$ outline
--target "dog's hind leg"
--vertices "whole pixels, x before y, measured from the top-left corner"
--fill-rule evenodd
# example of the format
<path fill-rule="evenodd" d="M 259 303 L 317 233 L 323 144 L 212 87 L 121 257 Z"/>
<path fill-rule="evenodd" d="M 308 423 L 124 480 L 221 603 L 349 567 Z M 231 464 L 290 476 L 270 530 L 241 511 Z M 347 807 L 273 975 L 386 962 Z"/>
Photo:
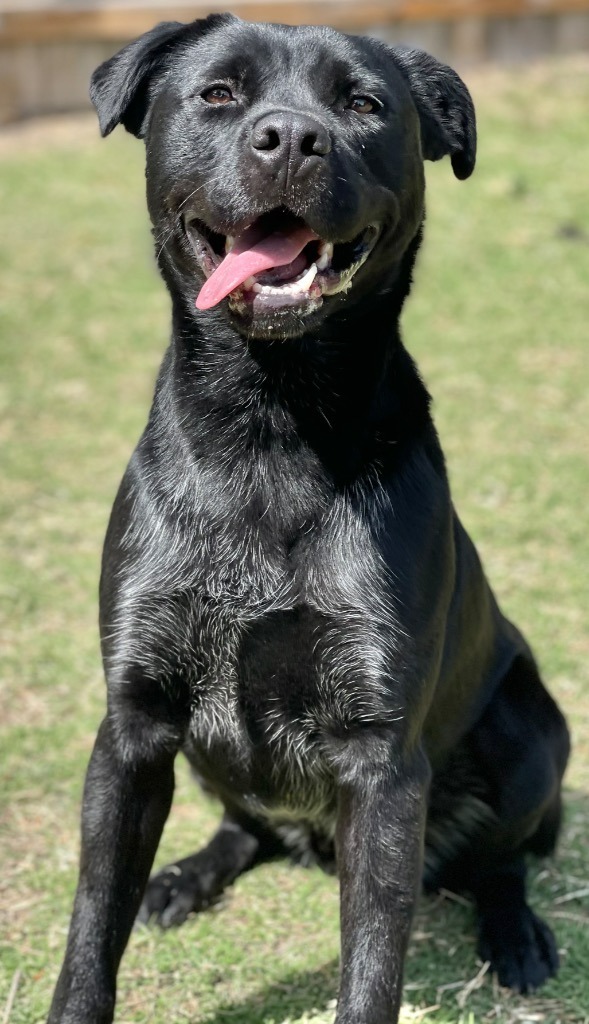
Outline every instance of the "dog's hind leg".
<path fill-rule="evenodd" d="M 492 970 L 496 972 L 500 984 L 525 994 L 538 988 L 557 971 L 559 962 L 554 936 L 549 926 L 531 910 L 527 903 L 525 884 L 526 868 L 523 855 L 494 871 L 481 875 L 474 891 L 478 915 L 478 953 L 482 960 L 490 962 Z"/>
<path fill-rule="evenodd" d="M 138 917 L 141 923 L 153 921 L 164 928 L 181 925 L 191 913 L 206 909 L 243 873 L 262 862 L 284 854 L 285 850 L 281 840 L 262 824 L 244 814 L 227 810 L 219 828 L 210 841 L 203 849 L 166 867 L 151 878 L 147 886 Z"/>
<path fill-rule="evenodd" d="M 550 929 L 527 905 L 525 885 L 526 868 L 524 857 L 527 852 L 545 856 L 553 851 L 558 836 L 561 814 L 561 781 L 569 754 L 569 736 L 563 716 L 543 685 L 532 659 L 520 657 L 515 659 L 491 705 L 473 735 L 472 743 L 478 765 L 485 771 L 498 821 L 496 833 L 491 833 L 487 856 L 479 857 L 473 889 L 478 911 L 479 954 L 491 963 L 501 984 L 525 993 L 536 989 L 558 969 L 558 956 L 554 937 Z M 493 858 L 493 846 L 497 848 L 497 859 Z"/>
<path fill-rule="evenodd" d="M 440 868 L 433 884 L 472 892 L 478 912 L 479 955 L 490 962 L 501 984 L 525 993 L 537 988 L 558 970 L 558 957 L 552 930 L 527 906 L 525 856 L 528 852 L 543 856 L 551 853 L 557 840 L 561 811 L 560 786 L 569 751 L 568 731 L 562 715 L 543 685 L 533 660 L 522 655 L 515 659 L 484 714 L 461 744 L 460 759 L 467 764 L 475 785 L 470 784 L 471 796 L 478 790 L 475 807 L 486 807 L 490 816 L 475 818 L 471 838 Z M 434 805 L 432 839 L 445 834 L 439 806 Z M 446 835 L 451 839 L 460 820 L 460 808 L 445 820 Z M 432 792 L 443 783 L 443 779 L 434 781 Z M 469 806 L 468 792 L 464 799 L 464 808 Z"/>
<path fill-rule="evenodd" d="M 554 851 L 561 821 L 561 798 L 559 790 L 546 808 L 536 828 L 524 842 L 519 855 L 496 870 L 480 868 L 473 889 L 478 915 L 478 953 L 482 959 L 491 963 L 501 985 L 515 989 L 525 994 L 538 988 L 558 971 L 559 959 L 554 936 L 549 926 L 530 909 L 526 897 L 526 874 L 525 853 L 530 852 L 538 856 L 548 856 Z"/>

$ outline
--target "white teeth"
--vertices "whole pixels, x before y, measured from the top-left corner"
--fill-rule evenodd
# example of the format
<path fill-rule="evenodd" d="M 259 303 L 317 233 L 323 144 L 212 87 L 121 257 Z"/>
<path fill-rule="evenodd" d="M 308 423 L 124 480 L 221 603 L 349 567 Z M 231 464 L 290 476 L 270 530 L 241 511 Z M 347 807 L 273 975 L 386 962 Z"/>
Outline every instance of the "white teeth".
<path fill-rule="evenodd" d="M 226 236 L 225 247 L 225 251 L 226 253 L 230 251 L 230 250 L 233 246 L 235 241 L 235 237 L 233 236 L 228 236 L 230 235 Z"/>
<path fill-rule="evenodd" d="M 255 284 L 256 284 L 254 276 L 249 276 L 243 283 L 242 287 L 246 288 L 246 289 L 250 290 L 254 289 Z"/>
<path fill-rule="evenodd" d="M 253 291 L 260 294 L 271 295 L 286 295 L 284 294 L 296 295 L 308 291 L 317 273 L 317 266 L 314 262 L 303 275 L 296 280 L 287 284 L 280 286 L 263 285 L 255 281 L 250 287 Z"/>
<path fill-rule="evenodd" d="M 308 270 L 304 275 L 304 276 L 290 286 L 295 292 L 304 291 L 309 289 L 318 271 L 317 263 L 312 263 Z"/>
<path fill-rule="evenodd" d="M 329 266 L 332 260 L 334 248 L 333 243 L 324 241 L 319 244 L 318 249 L 319 257 L 317 261 L 316 260 L 318 270 L 323 271 Z"/>

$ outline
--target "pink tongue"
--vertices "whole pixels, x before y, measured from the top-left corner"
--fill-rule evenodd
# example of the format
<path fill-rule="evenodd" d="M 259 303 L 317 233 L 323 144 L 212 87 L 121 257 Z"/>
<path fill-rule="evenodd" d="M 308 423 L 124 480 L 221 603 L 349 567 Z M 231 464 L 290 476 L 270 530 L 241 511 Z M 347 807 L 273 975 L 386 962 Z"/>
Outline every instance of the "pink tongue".
<path fill-rule="evenodd" d="M 298 256 L 306 245 L 318 236 L 306 226 L 296 227 L 286 235 L 278 231 L 265 237 L 259 238 L 260 229 L 254 224 L 237 238 L 233 247 L 203 286 L 196 300 L 196 307 L 201 310 L 210 309 L 243 283 L 249 277 L 271 269 L 289 264 Z"/>

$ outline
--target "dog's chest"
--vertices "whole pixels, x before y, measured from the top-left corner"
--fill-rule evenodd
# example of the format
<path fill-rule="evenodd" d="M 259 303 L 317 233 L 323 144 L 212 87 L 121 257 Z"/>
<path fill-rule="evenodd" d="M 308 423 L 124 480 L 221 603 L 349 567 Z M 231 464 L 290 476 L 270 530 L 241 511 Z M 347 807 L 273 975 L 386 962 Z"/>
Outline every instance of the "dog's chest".
<path fill-rule="evenodd" d="M 191 722 L 187 753 L 200 774 L 232 791 L 260 801 L 260 807 L 281 807 L 283 811 L 325 816 L 325 807 L 332 798 L 333 750 L 362 727 L 388 724 L 400 715 L 392 683 L 396 628 L 387 593 L 385 574 L 376 553 L 364 539 L 359 558 L 349 538 L 331 536 L 330 543 L 312 544 L 296 562 L 283 567 L 282 577 L 275 565 L 264 592 L 251 590 L 239 600 L 219 594 L 213 602 L 194 595 L 199 609 L 197 634 L 192 640 L 193 648 L 198 648 L 199 673 L 193 677 Z M 280 581 L 273 593 L 268 593 L 270 580 Z"/>
<path fill-rule="evenodd" d="M 196 527 L 163 544 L 158 534 L 141 536 L 148 555 L 121 590 L 112 669 L 124 673 L 128 663 L 144 665 L 148 679 L 177 680 L 188 692 L 191 711 L 184 749 L 197 771 L 216 786 L 259 800 L 263 805 L 321 814 L 330 796 L 334 749 L 365 726 L 383 726 L 398 718 L 401 712 L 395 698 L 394 669 L 400 628 L 393 610 L 393 586 L 375 540 L 375 530 L 364 513 L 339 496 L 311 529 L 291 530 L 288 542 L 267 513 L 259 525 L 230 510 L 220 528 L 203 516 Z"/>
<path fill-rule="evenodd" d="M 322 750 L 319 723 L 327 708 L 324 673 L 319 650 L 326 627 L 324 616 L 307 606 L 299 605 L 291 609 L 271 611 L 244 625 L 234 623 L 210 658 L 204 658 L 205 674 L 194 686 L 190 729 L 186 751 L 195 769 L 213 784 L 249 802 L 254 801 L 259 812 L 280 806 L 283 813 L 303 809 L 311 816 L 321 813 L 326 800 L 326 762 Z"/>

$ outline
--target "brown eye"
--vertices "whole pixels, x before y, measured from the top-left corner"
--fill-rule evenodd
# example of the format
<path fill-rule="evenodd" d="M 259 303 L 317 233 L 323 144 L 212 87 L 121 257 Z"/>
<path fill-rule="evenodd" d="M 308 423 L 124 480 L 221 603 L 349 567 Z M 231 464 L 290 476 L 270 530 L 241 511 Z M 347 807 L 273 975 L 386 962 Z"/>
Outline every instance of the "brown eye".
<path fill-rule="evenodd" d="M 208 103 L 216 105 L 223 105 L 232 102 L 234 98 L 231 92 L 227 87 L 217 86 L 206 91 L 202 94 L 202 98 Z"/>
<path fill-rule="evenodd" d="M 348 105 L 348 108 L 359 114 L 370 114 L 375 112 L 378 108 L 377 101 L 367 96 L 353 96 Z"/>

